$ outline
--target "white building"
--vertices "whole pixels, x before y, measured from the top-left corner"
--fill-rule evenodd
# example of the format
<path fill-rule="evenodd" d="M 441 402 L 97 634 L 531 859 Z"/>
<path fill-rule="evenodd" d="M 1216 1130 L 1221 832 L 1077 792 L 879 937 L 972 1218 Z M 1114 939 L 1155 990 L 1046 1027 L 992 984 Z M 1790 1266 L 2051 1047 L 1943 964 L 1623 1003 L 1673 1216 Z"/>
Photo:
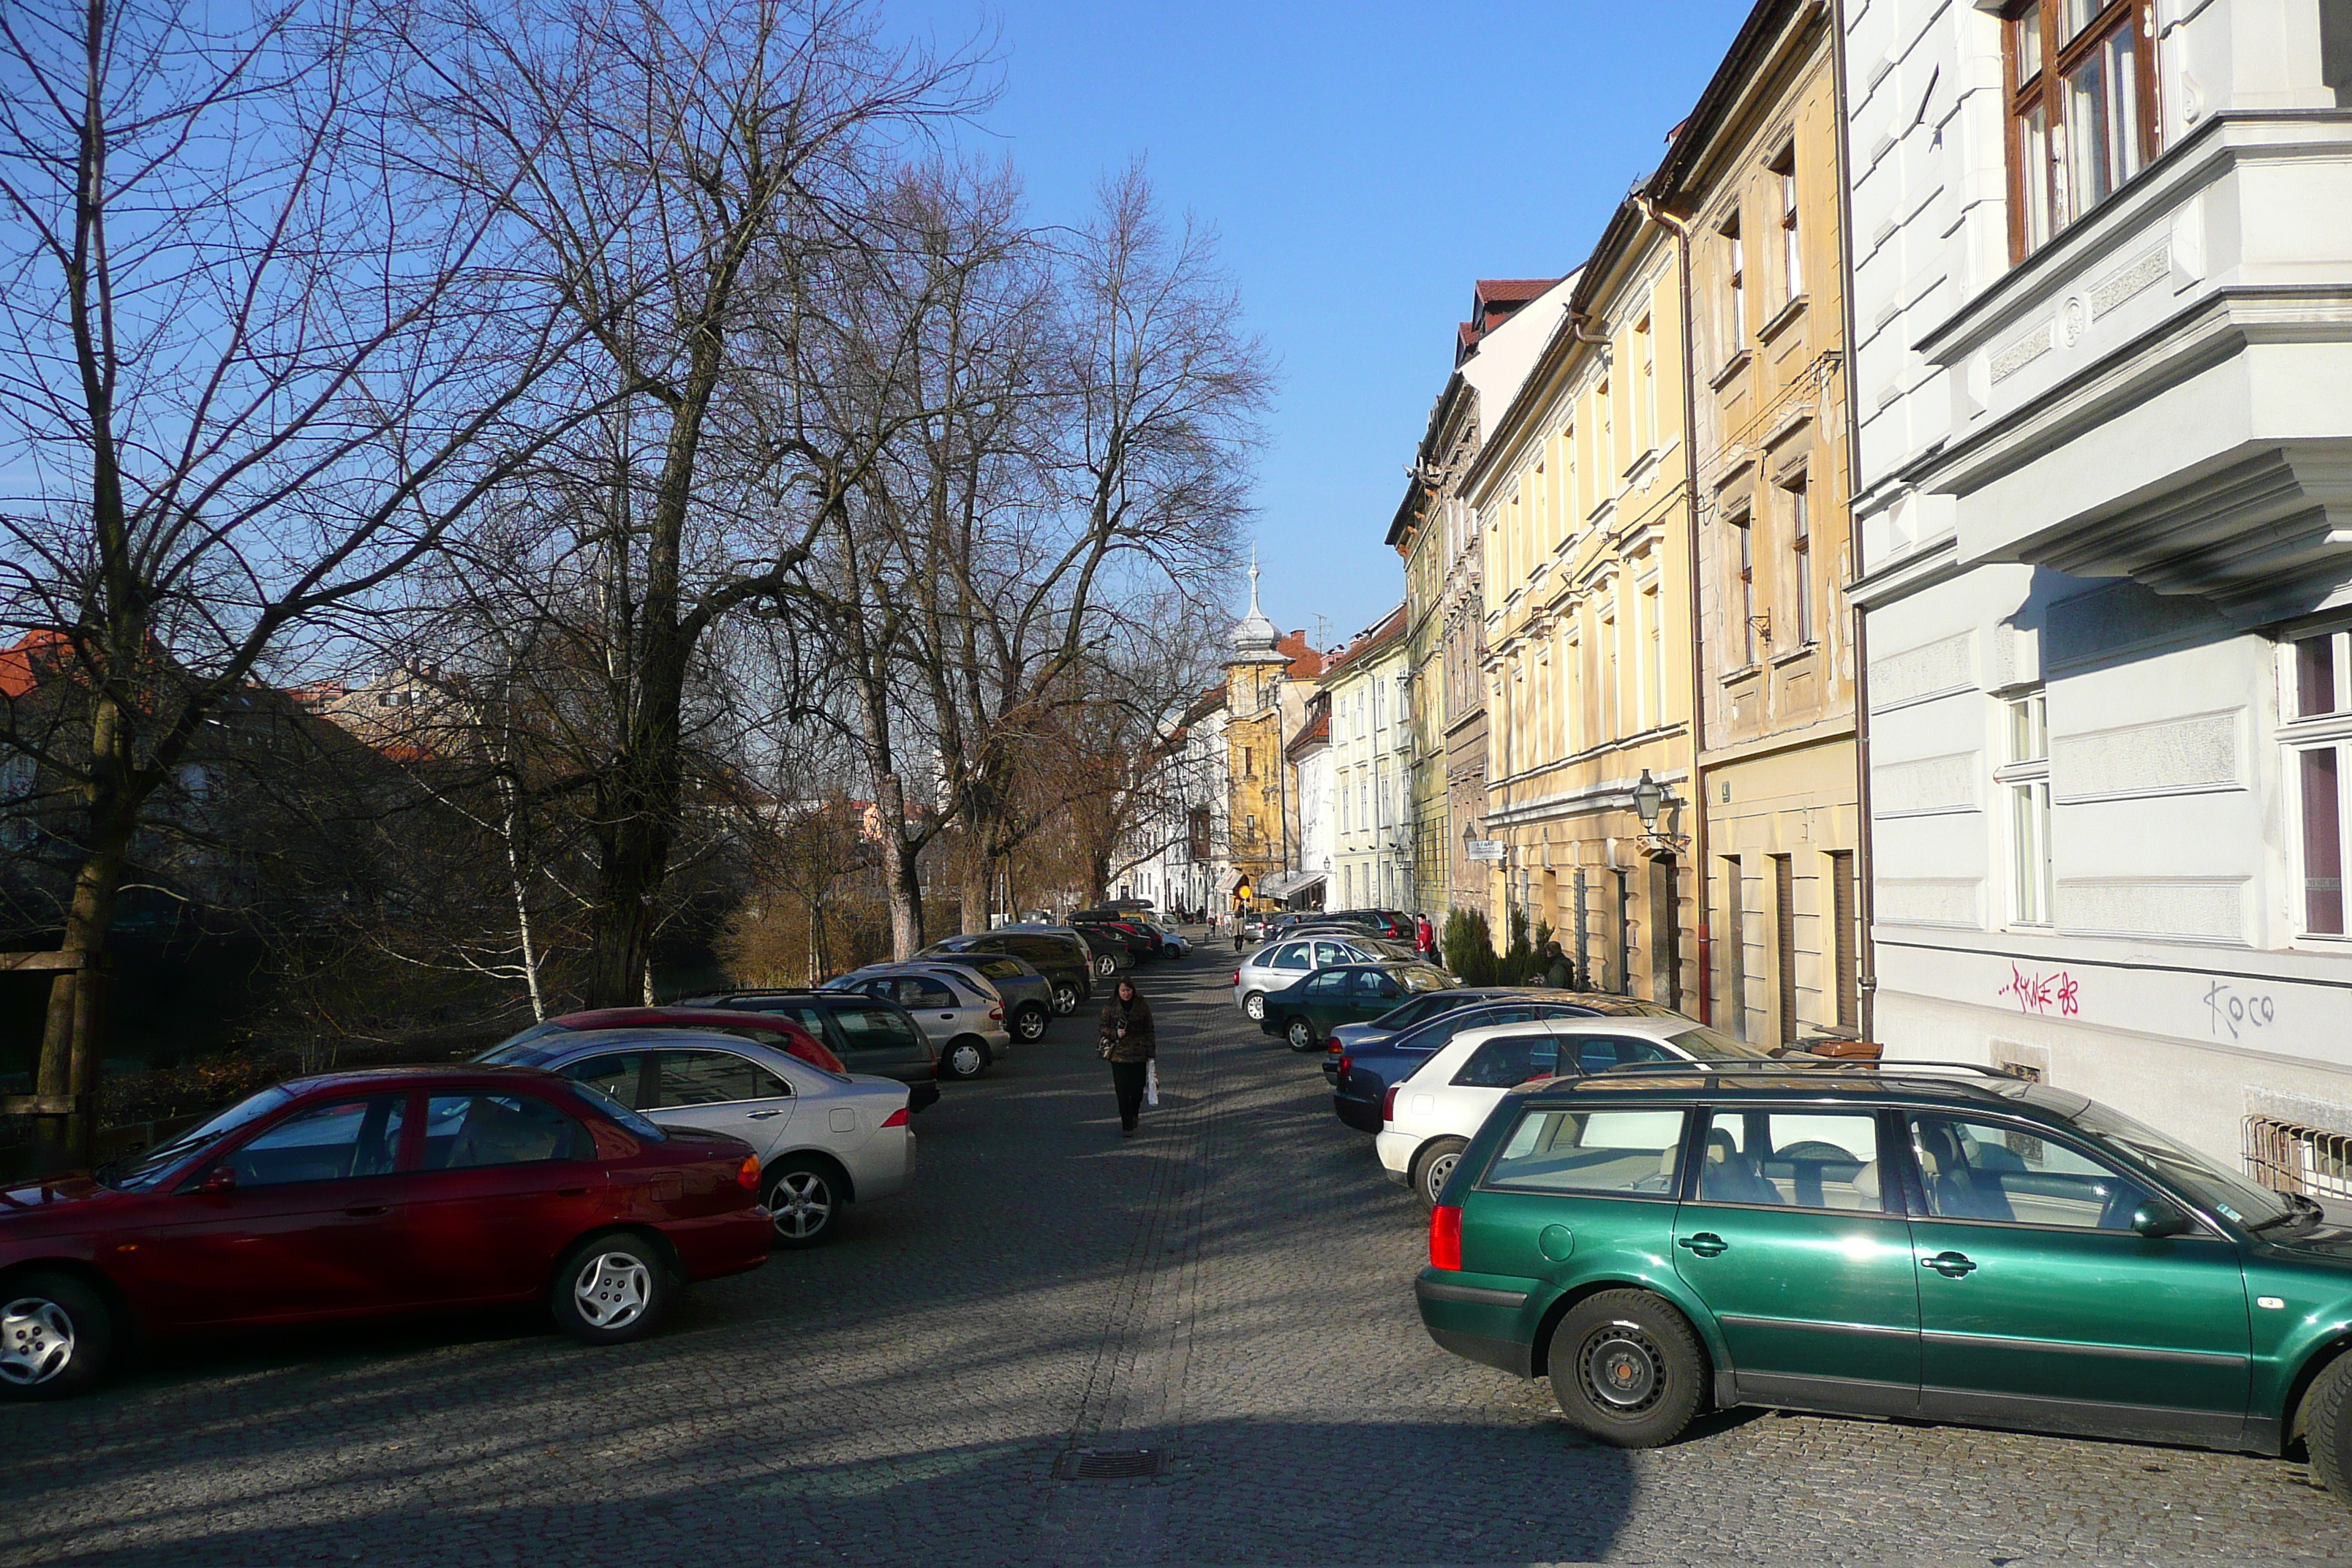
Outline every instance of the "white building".
<path fill-rule="evenodd" d="M 1336 780 L 1330 738 L 1329 693 L 1318 692 L 1307 700 L 1304 725 L 1284 749 L 1294 784 L 1297 812 L 1297 868 L 1283 878 L 1276 894 L 1295 907 L 1332 907 L 1330 879 L 1335 870 L 1338 851 Z"/>
<path fill-rule="evenodd" d="M 1221 684 L 1202 695 L 1180 717 L 1170 756 L 1150 797 L 1150 810 L 1133 831 L 1139 852 L 1146 857 L 1119 879 L 1112 896 L 1150 900 L 1157 911 L 1218 909 L 1228 878 L 1226 818 L 1228 799 L 1225 687 Z"/>
<path fill-rule="evenodd" d="M 2352 809 L 2352 2 L 2330 0 L 2036 0 L 2011 21 L 1987 0 L 1846 0 L 1845 79 L 1857 434 L 1855 602 L 1864 607 L 1874 1031 L 1891 1057 L 2010 1062 L 2120 1107 L 2231 1161 L 2262 1142 L 2305 1159 L 2310 1128 L 2352 1131 L 2352 948 L 2343 891 L 2347 816 Z"/>
<path fill-rule="evenodd" d="M 1409 672 L 1406 607 L 1401 605 L 1332 658 L 1323 673 L 1324 689 L 1329 702 L 1331 763 L 1335 805 L 1335 879 L 1327 891 L 1327 908 L 1399 908 L 1413 898 L 1412 730 L 1406 706 L 1406 683 Z"/>

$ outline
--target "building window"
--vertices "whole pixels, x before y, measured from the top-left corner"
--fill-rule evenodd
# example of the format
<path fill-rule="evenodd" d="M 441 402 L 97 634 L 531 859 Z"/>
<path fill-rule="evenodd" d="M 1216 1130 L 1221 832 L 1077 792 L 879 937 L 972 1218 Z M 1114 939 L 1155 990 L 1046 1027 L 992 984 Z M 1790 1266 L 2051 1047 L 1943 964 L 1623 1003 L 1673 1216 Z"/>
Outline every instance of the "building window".
<path fill-rule="evenodd" d="M 1794 144 L 1790 145 L 1769 165 L 1779 195 L 1783 291 L 1783 301 L 1793 301 L 1803 293 L 1803 285 Z"/>
<path fill-rule="evenodd" d="M 1995 774 L 2008 803 L 2011 887 L 2011 919 L 2012 925 L 2051 925 L 2053 887 L 2050 844 L 2050 800 L 2046 693 L 2036 689 L 2006 701 L 2004 715 L 2006 761 Z"/>
<path fill-rule="evenodd" d="M 2334 630 L 2291 640 L 2284 649 L 2282 739 L 2286 744 L 2290 787 L 2294 791 L 2298 913 L 2302 934 L 2332 937 L 2347 935 L 2344 888 L 2346 869 L 2345 824 L 2352 813 L 2347 793 L 2352 786 L 2352 631 Z"/>
<path fill-rule="evenodd" d="M 1742 650 L 1742 668 L 1757 665 L 1757 620 L 1755 593 L 1753 544 L 1750 514 L 1743 513 L 1730 519 L 1738 552 L 1738 585 L 1737 605 L 1739 621 L 1736 640 Z"/>
<path fill-rule="evenodd" d="M 1817 640 L 1814 618 L 1809 500 L 1806 477 L 1801 470 L 1782 482 L 1789 517 L 1789 546 L 1790 556 L 1789 590 L 1795 599 L 1794 625 L 1799 646 L 1810 646 Z"/>
<path fill-rule="evenodd" d="M 1738 213 L 1735 210 L 1717 231 L 1725 246 L 1726 274 L 1727 281 L 1727 361 L 1745 349 L 1748 334 L 1744 293 L 1744 250 Z"/>
<path fill-rule="evenodd" d="M 1666 721 L 1665 688 L 1663 628 L 1663 600 L 1658 589 L 1646 590 L 1643 598 L 1643 609 L 1648 629 L 1648 708 L 1647 721 L 1650 727 L 1662 727 Z"/>
<path fill-rule="evenodd" d="M 1639 445 L 1645 451 L 1658 447 L 1661 439 L 1655 367 L 1655 345 L 1651 319 L 1645 315 L 1635 327 L 1641 401 L 1639 414 L 1643 426 L 1639 437 Z"/>
<path fill-rule="evenodd" d="M 2021 260 L 2113 195 L 2154 156 L 2158 142 L 2154 75 L 2144 41 L 2150 37 L 2149 0 L 2030 0 L 2006 22 L 2013 258 Z"/>

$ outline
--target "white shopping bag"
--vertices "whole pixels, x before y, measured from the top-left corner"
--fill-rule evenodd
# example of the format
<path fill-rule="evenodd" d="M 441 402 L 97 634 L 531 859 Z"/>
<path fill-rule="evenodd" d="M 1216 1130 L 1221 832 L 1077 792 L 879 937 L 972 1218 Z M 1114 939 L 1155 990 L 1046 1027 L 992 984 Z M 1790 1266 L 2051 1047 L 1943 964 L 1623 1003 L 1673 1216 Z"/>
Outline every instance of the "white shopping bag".
<path fill-rule="evenodd" d="M 1148 1106 L 1156 1108 L 1160 1102 L 1160 1098 L 1155 1060 L 1147 1061 L 1147 1078 L 1145 1101 Z"/>

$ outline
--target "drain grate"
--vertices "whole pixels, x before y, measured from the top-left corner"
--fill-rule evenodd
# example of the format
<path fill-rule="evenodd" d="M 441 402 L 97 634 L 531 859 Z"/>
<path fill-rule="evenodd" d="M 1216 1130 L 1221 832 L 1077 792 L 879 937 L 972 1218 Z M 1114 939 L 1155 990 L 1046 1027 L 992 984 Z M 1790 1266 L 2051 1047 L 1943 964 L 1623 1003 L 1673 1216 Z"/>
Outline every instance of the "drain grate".
<path fill-rule="evenodd" d="M 1057 1479 L 1084 1480 L 1143 1479 L 1159 1475 L 1162 1468 L 1162 1454 L 1154 1448 L 1126 1450 L 1086 1450 L 1063 1453 L 1057 1457 L 1054 1471 Z"/>

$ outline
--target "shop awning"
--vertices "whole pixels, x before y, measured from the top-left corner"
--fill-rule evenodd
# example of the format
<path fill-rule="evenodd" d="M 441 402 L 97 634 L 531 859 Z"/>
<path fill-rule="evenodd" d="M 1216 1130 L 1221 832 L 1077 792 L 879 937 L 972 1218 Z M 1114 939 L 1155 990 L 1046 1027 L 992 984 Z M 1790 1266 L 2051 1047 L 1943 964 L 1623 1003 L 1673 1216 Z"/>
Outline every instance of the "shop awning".
<path fill-rule="evenodd" d="M 1274 874 L 1268 877 L 1258 889 L 1262 897 L 1288 900 L 1322 884 L 1326 879 L 1326 873 L 1319 871 L 1293 871 Z"/>

